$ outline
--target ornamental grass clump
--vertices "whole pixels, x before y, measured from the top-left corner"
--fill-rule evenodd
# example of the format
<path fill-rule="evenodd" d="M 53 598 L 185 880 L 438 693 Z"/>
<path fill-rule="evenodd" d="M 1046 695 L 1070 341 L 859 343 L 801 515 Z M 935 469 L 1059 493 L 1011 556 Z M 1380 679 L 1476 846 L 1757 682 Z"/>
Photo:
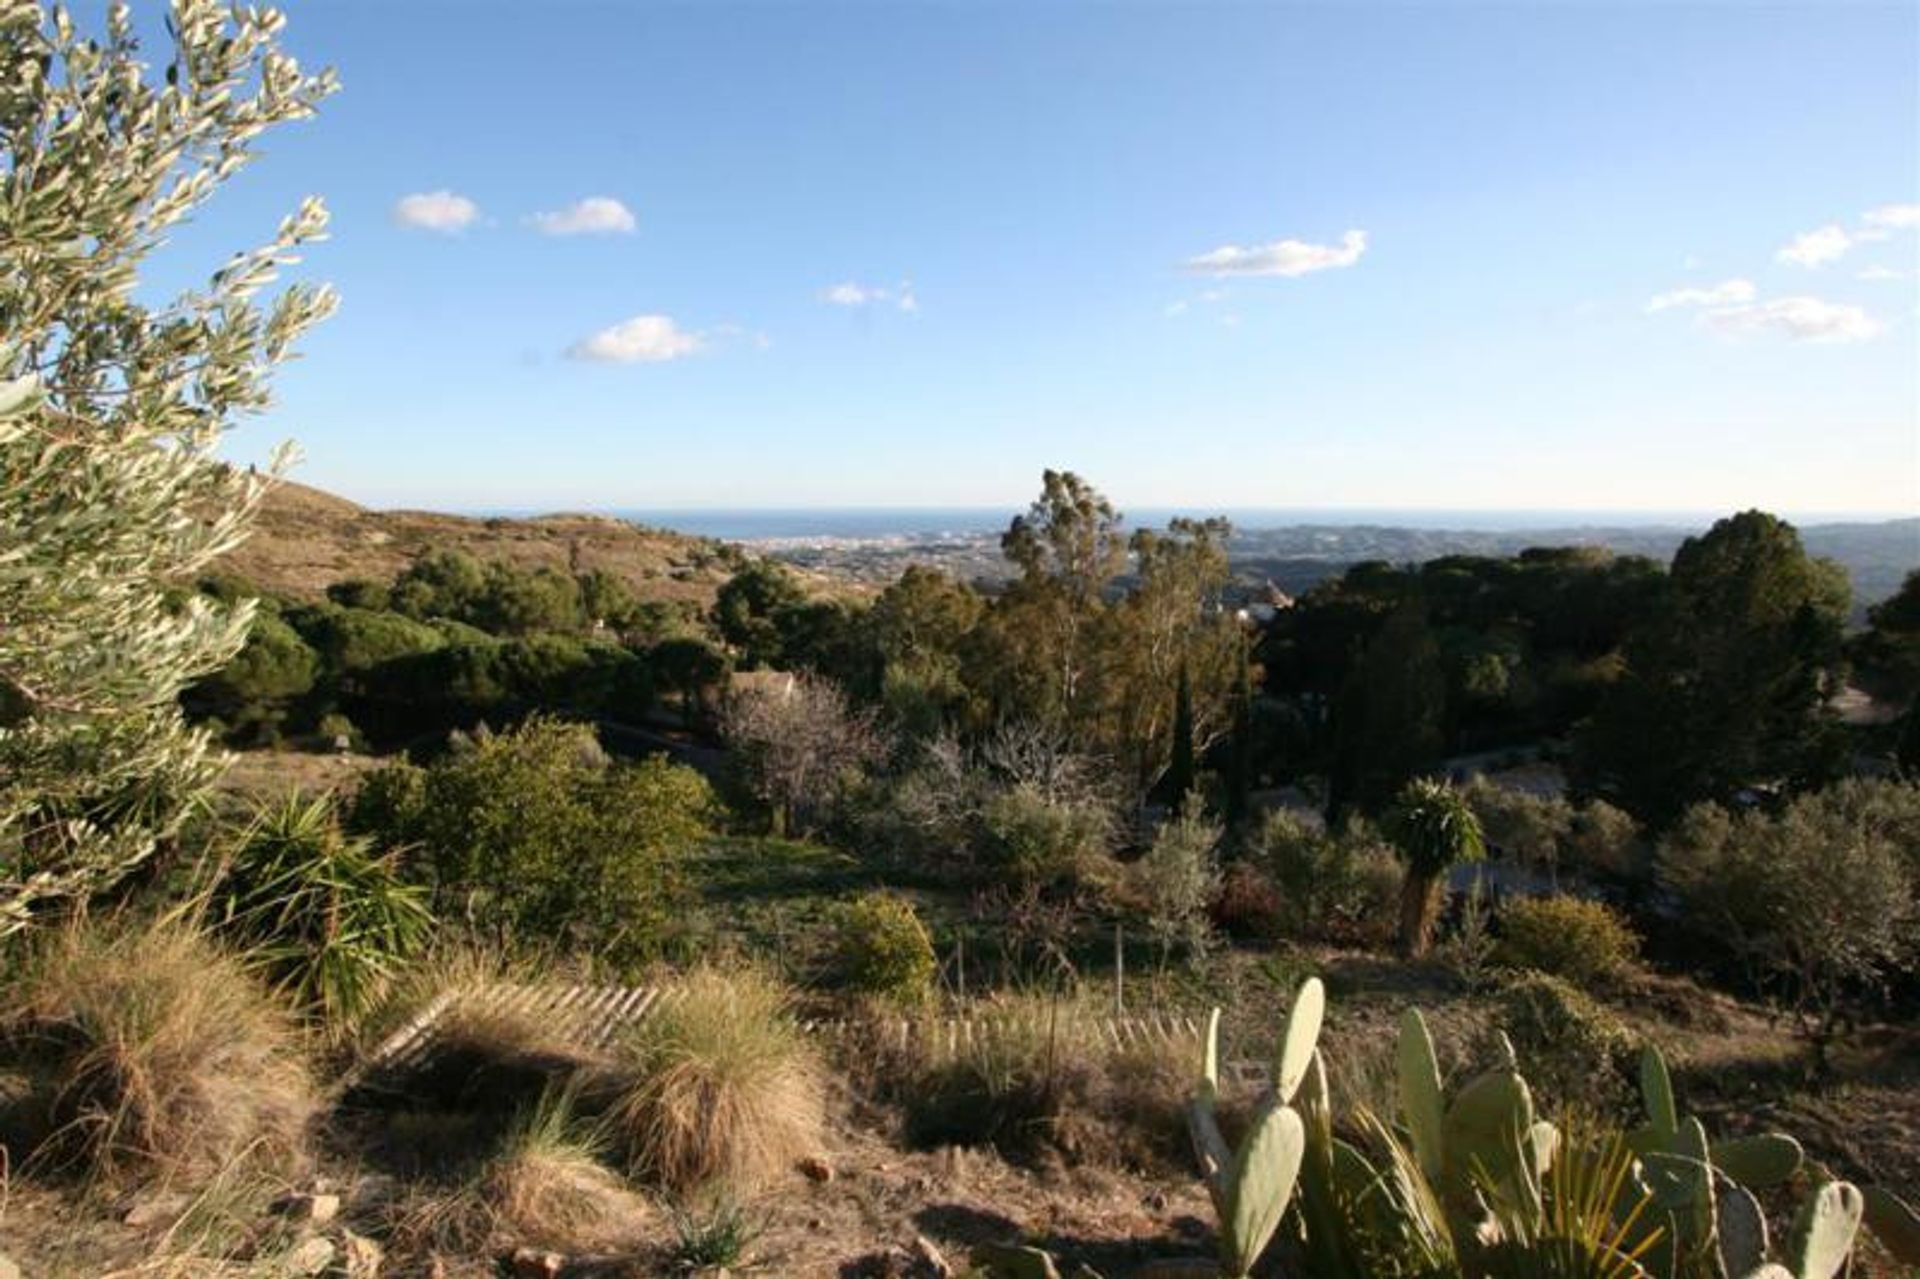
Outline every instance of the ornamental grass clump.
<path fill-rule="evenodd" d="M 780 983 L 756 970 L 704 968 L 689 974 L 658 1011 L 632 1029 L 616 1048 L 609 1119 L 635 1174 L 678 1193 L 716 1183 L 742 1190 L 759 1185 L 820 1149 L 824 1119 L 823 1080 L 815 1052 L 790 1010 L 790 994 Z"/>

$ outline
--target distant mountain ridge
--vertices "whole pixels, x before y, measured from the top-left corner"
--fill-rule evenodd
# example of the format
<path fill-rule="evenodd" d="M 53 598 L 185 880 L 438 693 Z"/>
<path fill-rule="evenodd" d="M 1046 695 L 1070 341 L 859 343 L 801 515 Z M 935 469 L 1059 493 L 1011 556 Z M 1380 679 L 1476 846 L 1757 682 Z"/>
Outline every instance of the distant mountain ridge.
<path fill-rule="evenodd" d="M 559 513 L 527 518 L 479 518 L 411 510 L 373 510 L 316 488 L 289 482 L 280 484 L 268 495 L 250 538 L 224 560 L 222 567 L 269 591 L 296 598 L 317 599 L 331 583 L 354 578 L 388 581 L 422 554 L 443 549 L 465 550 L 483 561 L 502 560 L 520 567 L 582 572 L 604 568 L 624 578 L 642 600 L 682 600 L 704 606 L 740 563 L 740 553 L 714 540 L 644 527 L 608 516 Z"/>
<path fill-rule="evenodd" d="M 967 580 L 1003 580 L 1010 570 L 999 550 L 999 531 L 771 538 L 740 543 L 664 529 L 609 515 L 562 513 L 521 517 L 479 517 L 412 510 L 374 510 L 310 486 L 284 482 L 269 495 L 251 538 L 227 559 L 224 566 L 270 591 L 299 598 L 317 598 L 330 583 L 351 578 L 390 579 L 420 555 L 436 549 L 462 549 L 483 560 L 576 571 L 605 568 L 625 578 L 642 599 L 681 600 L 704 606 L 743 560 L 739 546 L 772 555 L 814 576 L 814 589 L 838 594 L 853 585 L 881 586 L 913 563 L 932 564 Z M 1293 595 L 1368 559 L 1411 564 L 1451 555 L 1506 556 L 1540 546 L 1592 545 L 1667 562 L 1683 540 L 1702 528 L 1675 526 L 1454 529 L 1347 523 L 1306 523 L 1274 527 L 1237 527 L 1229 549 L 1235 580 L 1248 592 L 1272 584 Z M 1854 584 L 1856 613 L 1894 593 L 1906 573 L 1920 567 L 1920 516 L 1889 520 L 1810 523 L 1799 528 L 1808 550 L 1843 564 Z"/>

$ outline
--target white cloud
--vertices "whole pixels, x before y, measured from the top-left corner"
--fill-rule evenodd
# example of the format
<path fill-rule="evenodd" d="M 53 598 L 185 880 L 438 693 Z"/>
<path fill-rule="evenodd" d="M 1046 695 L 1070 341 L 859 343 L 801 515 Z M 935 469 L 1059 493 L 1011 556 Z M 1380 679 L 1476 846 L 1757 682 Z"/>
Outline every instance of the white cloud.
<path fill-rule="evenodd" d="M 1870 227 L 1892 230 L 1920 229 L 1920 203 L 1887 205 L 1868 211 L 1864 216 L 1864 222 Z"/>
<path fill-rule="evenodd" d="M 1829 302 L 1804 295 L 1705 311 L 1699 318 L 1700 325 L 1732 337 L 1773 331 L 1796 341 L 1840 343 L 1868 340 L 1880 332 L 1880 325 L 1859 306 Z"/>
<path fill-rule="evenodd" d="M 1864 281 L 1899 281 L 1907 278 L 1906 273 L 1883 265 L 1874 265 L 1866 268 L 1857 273 L 1857 278 Z"/>
<path fill-rule="evenodd" d="M 393 220 L 403 227 L 446 233 L 457 233 L 474 224 L 480 217 L 479 207 L 468 197 L 446 190 L 409 194 L 397 201 L 392 212 Z"/>
<path fill-rule="evenodd" d="M 911 281 L 903 281 L 897 290 L 849 281 L 834 285 L 821 291 L 819 295 L 820 300 L 831 305 L 853 308 L 869 307 L 891 302 L 899 310 L 910 313 L 918 312 L 920 306 Z"/>
<path fill-rule="evenodd" d="M 1645 310 L 1652 313 L 1683 306 L 1721 306 L 1752 301 L 1756 296 L 1756 286 L 1749 280 L 1736 278 L 1727 280 L 1710 288 L 1681 288 L 1657 295 L 1649 300 Z"/>
<path fill-rule="evenodd" d="M 1348 267 L 1356 264 L 1366 249 L 1368 235 L 1362 230 L 1348 230 L 1339 245 L 1317 245 L 1291 238 L 1256 246 L 1225 245 L 1190 259 L 1184 265 L 1190 271 L 1219 276 L 1273 276 L 1294 277 L 1325 269 Z"/>
<path fill-rule="evenodd" d="M 1839 224 L 1831 224 L 1797 236 L 1777 251 L 1776 258 L 1781 261 L 1811 268 L 1836 260 L 1845 254 L 1853 243 L 1853 237 Z"/>
<path fill-rule="evenodd" d="M 666 362 L 697 353 L 706 345 L 702 335 L 681 330 L 672 318 L 664 315 L 639 315 L 601 331 L 575 344 L 567 353 L 574 358 L 598 362 L 627 364 Z"/>
<path fill-rule="evenodd" d="M 631 210 L 618 199 L 604 196 L 589 196 L 562 210 L 535 214 L 529 221 L 542 233 L 555 236 L 565 236 L 586 234 L 631 233 L 636 229 L 637 221 Z"/>

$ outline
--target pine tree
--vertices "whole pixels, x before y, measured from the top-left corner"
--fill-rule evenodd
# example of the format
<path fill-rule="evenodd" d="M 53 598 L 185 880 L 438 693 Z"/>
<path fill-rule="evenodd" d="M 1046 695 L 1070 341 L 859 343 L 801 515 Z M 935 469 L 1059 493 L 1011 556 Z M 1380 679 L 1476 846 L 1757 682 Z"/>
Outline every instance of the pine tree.
<path fill-rule="evenodd" d="M 277 44 L 285 20 L 271 9 L 228 9 L 212 0 L 174 0 L 169 20 L 173 56 L 153 84 L 125 4 L 109 6 L 103 39 L 82 37 L 65 10 L 28 0 L 0 0 L 0 477 L 0 936 L 27 926 L 39 908 L 94 892 L 138 864 L 171 832 L 217 768 L 204 734 L 186 728 L 176 701 L 183 686 L 224 664 L 243 643 L 253 608 L 177 597 L 179 585 L 240 541 L 284 454 L 262 476 L 220 464 L 213 452 L 233 416 L 266 406 L 268 373 L 333 305 L 327 289 L 295 284 L 255 302 L 302 245 L 323 235 L 327 215 L 317 199 L 306 200 L 265 245 L 221 264 L 206 287 L 153 306 L 137 292 L 141 265 L 217 187 L 250 162 L 254 140 L 268 128 L 309 115 L 335 87 L 331 73 L 308 75 Z"/>

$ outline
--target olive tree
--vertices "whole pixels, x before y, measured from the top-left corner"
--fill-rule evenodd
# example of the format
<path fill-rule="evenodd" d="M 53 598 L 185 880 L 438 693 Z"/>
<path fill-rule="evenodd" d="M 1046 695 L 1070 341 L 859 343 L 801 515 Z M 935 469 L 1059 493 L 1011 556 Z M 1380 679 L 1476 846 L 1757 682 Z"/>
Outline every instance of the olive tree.
<path fill-rule="evenodd" d="M 335 87 L 331 73 L 307 74 L 278 46 L 284 18 L 272 9 L 226 8 L 212 0 L 173 0 L 167 25 L 172 50 L 155 76 L 124 3 L 107 6 L 101 36 L 83 36 L 66 10 L 29 0 L 0 0 L 0 936 L 23 928 L 40 905 L 83 896 L 137 865 L 172 829 L 216 768 L 206 735 L 184 726 L 176 695 L 196 678 L 220 668 L 243 644 L 253 609 L 174 590 L 242 539 L 284 453 L 261 475 L 220 464 L 214 450 L 234 416 L 266 407 L 270 372 L 334 302 L 328 289 L 295 284 L 264 297 L 303 244 L 322 236 L 327 216 L 318 199 L 307 199 L 261 246 L 218 263 L 205 287 L 156 301 L 140 290 L 142 268 L 174 230 L 249 162 L 264 131 L 310 114 Z"/>
<path fill-rule="evenodd" d="M 1663 887 L 1674 895 L 1688 929 L 1717 947 L 1737 963 L 1755 985 L 1780 991 L 1803 1015 L 1817 1045 L 1824 1046 L 1851 997 L 1871 990 L 1920 962 L 1914 931 L 1920 915 L 1920 862 L 1913 851 L 1920 828 L 1920 786 L 1854 780 L 1796 798 L 1779 812 L 1729 811 L 1711 802 L 1691 807 L 1658 846 L 1658 874 Z"/>

